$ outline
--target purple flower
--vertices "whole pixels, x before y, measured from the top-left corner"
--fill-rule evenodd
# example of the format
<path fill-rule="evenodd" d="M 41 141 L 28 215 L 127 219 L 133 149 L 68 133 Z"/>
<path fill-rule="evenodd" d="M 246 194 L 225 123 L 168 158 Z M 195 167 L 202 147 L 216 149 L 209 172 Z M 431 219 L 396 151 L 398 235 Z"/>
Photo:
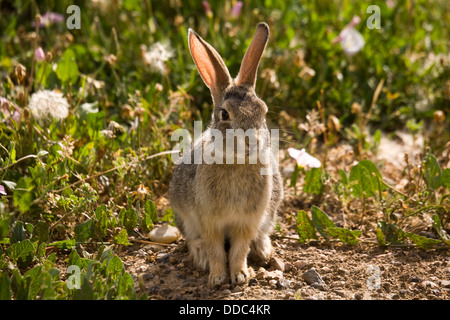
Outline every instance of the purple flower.
<path fill-rule="evenodd" d="M 59 23 L 64 22 L 64 15 L 54 12 L 47 12 L 41 17 L 39 25 L 41 27 L 46 27 L 50 25 L 55 23 Z M 36 25 L 34 21 L 30 24 L 34 27 Z"/>
<path fill-rule="evenodd" d="M 239 17 L 243 6 L 243 2 L 241 1 L 237 1 L 235 5 L 233 7 L 231 11 L 231 14 L 233 18 L 237 18 Z"/>
<path fill-rule="evenodd" d="M 41 62 L 45 60 L 45 55 L 44 50 L 40 47 L 35 50 L 35 59 L 36 61 Z"/>
<path fill-rule="evenodd" d="M 0 195 L 7 195 L 7 194 L 3 185 L 0 185 Z"/>

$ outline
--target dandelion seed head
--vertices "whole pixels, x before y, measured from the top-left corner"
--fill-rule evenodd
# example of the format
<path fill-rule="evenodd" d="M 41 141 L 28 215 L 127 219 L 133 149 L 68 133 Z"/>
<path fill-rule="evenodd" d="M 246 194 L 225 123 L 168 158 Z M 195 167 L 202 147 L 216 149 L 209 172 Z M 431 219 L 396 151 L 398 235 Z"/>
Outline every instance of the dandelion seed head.
<path fill-rule="evenodd" d="M 53 119 L 61 120 L 67 118 L 69 111 L 69 104 L 67 100 L 62 93 L 54 91 L 46 90 L 40 90 L 40 91 L 33 93 L 29 102 L 29 108 L 34 118 L 40 123 L 44 123 Z"/>
<path fill-rule="evenodd" d="M 166 74 L 167 72 L 166 62 L 171 59 L 175 55 L 172 49 L 168 43 L 157 42 L 151 46 L 147 51 L 145 47 L 141 47 L 142 52 L 142 56 L 145 64 L 149 66 L 153 72 L 157 72 L 162 74 Z"/>

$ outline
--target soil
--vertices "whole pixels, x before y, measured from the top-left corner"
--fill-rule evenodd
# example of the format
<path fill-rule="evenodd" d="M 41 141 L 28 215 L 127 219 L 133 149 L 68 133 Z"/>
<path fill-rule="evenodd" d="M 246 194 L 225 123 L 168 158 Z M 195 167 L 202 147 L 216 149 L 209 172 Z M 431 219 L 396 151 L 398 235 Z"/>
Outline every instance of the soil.
<path fill-rule="evenodd" d="M 304 245 L 290 239 L 273 239 L 276 257 L 268 266 L 261 266 L 249 260 L 249 264 L 255 271 L 256 277 L 250 280 L 248 284 L 235 286 L 228 283 L 218 288 L 210 288 L 207 283 L 208 273 L 194 269 L 190 261 L 184 240 L 166 247 L 155 245 L 132 246 L 121 256 L 129 272 L 144 283 L 144 289 L 150 297 L 157 299 L 223 299 L 227 300 L 242 299 L 256 299 L 260 300 L 271 299 L 359 299 L 450 299 L 450 250 L 423 250 L 415 248 L 393 248 L 385 249 L 375 245 L 363 244 L 353 247 L 337 243 L 311 243 Z M 323 281 L 313 283 L 305 276 L 314 269 Z"/>
<path fill-rule="evenodd" d="M 135 243 L 119 254 L 128 271 L 136 280 L 136 287 L 139 292 L 145 291 L 151 298 L 171 300 L 192 299 L 209 299 L 232 300 L 242 299 L 275 300 L 281 299 L 386 300 L 393 300 L 433 299 L 446 300 L 450 298 L 450 248 L 444 246 L 426 250 L 412 246 L 382 247 L 376 243 L 373 230 L 379 217 L 375 209 L 369 218 L 361 219 L 361 203 L 355 202 L 347 205 L 352 209 L 346 211 L 347 220 L 343 220 L 344 210 L 340 204 L 332 199 L 319 199 L 319 206 L 323 205 L 337 226 L 356 227 L 363 230 L 362 240 L 356 247 L 337 242 L 313 241 L 306 244 L 299 243 L 295 225 L 295 213 L 302 209 L 308 211 L 317 199 L 297 196 L 287 180 L 285 187 L 286 196 L 278 215 L 279 229 L 271 236 L 275 255 L 267 265 L 261 265 L 249 259 L 249 264 L 255 272 L 256 276 L 243 285 L 226 284 L 217 288 L 209 288 L 208 283 L 208 272 L 196 270 L 193 266 L 188 254 L 186 243 L 183 239 L 169 245 L 150 243 Z M 389 177 L 393 183 L 401 181 L 401 151 L 389 156 L 390 161 L 384 161 L 382 172 L 383 177 Z M 345 150 L 330 150 L 330 154 L 339 153 L 344 154 L 338 161 L 342 168 L 350 167 L 353 157 Z M 282 170 L 288 171 L 292 162 L 281 163 Z M 387 149 L 404 147 L 404 143 L 400 146 L 388 146 Z M 422 232 L 426 232 L 426 226 L 422 226 Z M 165 207 L 169 205 L 163 197 Z M 412 223 L 411 228 L 418 228 Z"/>

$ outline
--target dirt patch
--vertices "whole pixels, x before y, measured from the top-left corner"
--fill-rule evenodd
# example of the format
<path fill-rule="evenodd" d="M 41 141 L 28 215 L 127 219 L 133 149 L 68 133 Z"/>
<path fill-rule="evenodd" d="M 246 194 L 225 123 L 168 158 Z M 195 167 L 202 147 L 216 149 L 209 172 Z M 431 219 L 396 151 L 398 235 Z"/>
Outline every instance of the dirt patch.
<path fill-rule="evenodd" d="M 269 265 L 263 266 L 248 262 L 256 273 L 256 277 L 250 280 L 248 284 L 236 286 L 227 284 L 219 288 L 209 288 L 207 283 L 208 273 L 195 270 L 190 261 L 184 240 L 166 247 L 155 245 L 144 245 L 131 247 L 121 255 L 127 270 L 141 282 L 141 287 L 137 290 L 145 290 L 149 296 L 158 299 L 224 299 L 228 300 L 241 299 L 406 299 L 450 299 L 450 250 L 422 250 L 415 248 L 394 248 L 384 249 L 378 246 L 363 244 L 353 247 L 337 243 L 313 243 L 303 245 L 291 239 L 275 238 L 273 242 L 276 257 Z M 306 275 L 313 270 L 324 282 L 312 282 Z"/>

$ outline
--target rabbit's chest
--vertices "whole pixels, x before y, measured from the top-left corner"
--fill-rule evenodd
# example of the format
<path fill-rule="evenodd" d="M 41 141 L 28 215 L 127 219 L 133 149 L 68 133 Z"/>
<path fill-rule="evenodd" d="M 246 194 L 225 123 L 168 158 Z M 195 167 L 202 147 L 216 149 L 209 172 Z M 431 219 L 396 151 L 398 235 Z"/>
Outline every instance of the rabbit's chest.
<path fill-rule="evenodd" d="M 203 206 L 208 207 L 217 215 L 224 215 L 237 214 L 241 213 L 246 215 L 263 213 L 268 203 L 271 190 L 271 181 L 268 177 L 255 172 L 234 167 L 222 172 L 218 172 L 219 170 L 215 172 L 215 178 L 207 179 L 203 179 L 206 183 L 202 186 L 201 199 Z"/>

